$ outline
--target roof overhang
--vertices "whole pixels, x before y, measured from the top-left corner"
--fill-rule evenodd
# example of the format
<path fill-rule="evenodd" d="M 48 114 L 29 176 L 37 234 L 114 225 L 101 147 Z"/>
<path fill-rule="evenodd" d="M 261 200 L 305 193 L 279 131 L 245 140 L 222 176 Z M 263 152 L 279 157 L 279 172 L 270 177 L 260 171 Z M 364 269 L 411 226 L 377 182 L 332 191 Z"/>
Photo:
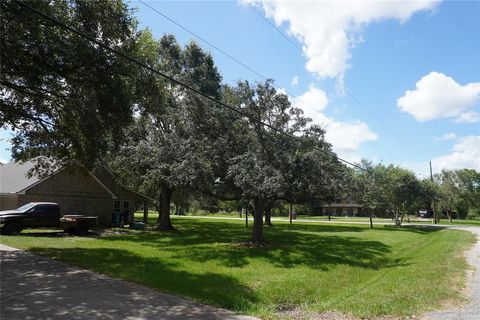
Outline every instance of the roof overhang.
<path fill-rule="evenodd" d="M 320 207 L 325 208 L 361 208 L 362 206 L 363 205 L 357 204 L 351 204 L 353 203 L 345 204 L 341 204 L 335 203 L 337 204 L 323 205 Z"/>

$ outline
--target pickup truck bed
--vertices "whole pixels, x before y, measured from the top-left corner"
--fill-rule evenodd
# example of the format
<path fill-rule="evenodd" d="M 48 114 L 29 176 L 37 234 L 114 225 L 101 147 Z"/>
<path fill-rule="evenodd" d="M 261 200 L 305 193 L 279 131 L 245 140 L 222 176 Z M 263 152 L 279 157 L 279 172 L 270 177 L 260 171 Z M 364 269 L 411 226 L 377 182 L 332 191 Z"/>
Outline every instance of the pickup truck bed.
<path fill-rule="evenodd" d="M 59 228 L 64 230 L 70 233 L 82 234 L 87 234 L 89 227 L 98 225 L 98 217 L 93 216 L 73 215 L 65 215 L 60 218 Z"/>

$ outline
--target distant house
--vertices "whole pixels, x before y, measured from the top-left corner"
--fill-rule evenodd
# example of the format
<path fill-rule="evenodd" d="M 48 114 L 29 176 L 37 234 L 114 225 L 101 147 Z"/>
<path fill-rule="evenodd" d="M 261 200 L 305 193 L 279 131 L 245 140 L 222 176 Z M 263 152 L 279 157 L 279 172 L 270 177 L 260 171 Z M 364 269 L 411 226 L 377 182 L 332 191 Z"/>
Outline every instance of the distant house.
<path fill-rule="evenodd" d="M 98 169 L 94 173 L 79 165 L 73 165 L 57 170 L 45 178 L 40 178 L 36 176 L 28 177 L 27 174 L 34 165 L 32 161 L 17 163 L 11 162 L 0 166 L 0 210 L 14 209 L 28 202 L 55 202 L 59 204 L 64 214 L 79 214 L 93 216 L 98 216 L 100 226 L 110 226 L 118 222 L 120 216 L 124 216 L 127 223 L 133 220 L 133 215 L 137 207 L 141 204 L 146 205 L 150 199 L 139 193 L 131 190 L 119 184 L 111 172 L 105 168 Z"/>
<path fill-rule="evenodd" d="M 334 203 L 328 204 L 323 204 L 321 207 L 321 214 L 326 215 L 329 213 L 334 216 L 356 216 L 361 214 L 362 205 L 356 203 L 349 198 L 347 196 L 346 198 L 338 199 L 333 202 Z"/>

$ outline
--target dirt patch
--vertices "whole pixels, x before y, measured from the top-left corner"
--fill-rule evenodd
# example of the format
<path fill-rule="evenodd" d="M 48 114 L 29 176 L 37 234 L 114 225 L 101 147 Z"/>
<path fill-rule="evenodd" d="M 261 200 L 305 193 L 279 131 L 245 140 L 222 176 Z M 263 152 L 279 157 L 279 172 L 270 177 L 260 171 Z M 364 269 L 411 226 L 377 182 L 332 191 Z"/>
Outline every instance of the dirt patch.
<path fill-rule="evenodd" d="M 123 235 L 128 235 L 132 233 L 131 230 L 125 229 L 127 230 L 110 229 L 106 229 L 104 230 L 100 230 L 93 233 L 92 234 L 93 236 L 102 237 L 116 236 Z"/>
<path fill-rule="evenodd" d="M 445 306 L 443 310 L 439 310 L 427 313 L 423 315 L 422 319 L 437 320 L 449 320 L 453 319 L 472 320 L 480 319 L 480 240 L 479 242 L 480 234 L 480 228 L 476 227 L 464 227 L 456 226 L 449 228 L 469 231 L 476 234 L 476 241 L 472 248 L 466 251 L 464 254 L 470 267 L 467 271 L 466 284 L 466 288 L 462 290 L 467 293 L 468 303 L 462 306 L 450 306 L 451 303 Z"/>
<path fill-rule="evenodd" d="M 298 308 L 286 306 L 280 306 L 276 309 L 278 310 L 277 314 L 281 320 L 285 320 L 289 319 L 302 320 L 401 320 L 413 320 L 417 319 L 415 316 L 409 317 L 382 316 L 370 317 L 358 317 L 333 311 L 319 312 L 311 312 L 302 310 Z"/>
<path fill-rule="evenodd" d="M 235 241 L 234 242 L 230 242 L 225 244 L 231 247 L 246 248 L 276 248 L 283 247 L 286 245 L 282 243 L 269 242 L 265 241 L 260 243 L 257 243 L 249 241 L 245 242 Z"/>

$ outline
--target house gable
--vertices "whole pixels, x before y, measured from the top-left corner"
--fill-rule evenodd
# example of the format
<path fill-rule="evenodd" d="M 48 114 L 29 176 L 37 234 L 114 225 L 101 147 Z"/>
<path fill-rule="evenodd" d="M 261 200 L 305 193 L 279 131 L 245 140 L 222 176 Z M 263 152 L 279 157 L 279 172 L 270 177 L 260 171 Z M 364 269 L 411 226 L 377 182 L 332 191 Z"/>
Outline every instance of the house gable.
<path fill-rule="evenodd" d="M 113 174 L 109 169 L 105 167 L 101 167 L 96 169 L 93 174 L 110 190 L 120 199 L 134 199 L 139 202 L 141 201 L 148 200 L 153 201 L 153 199 L 148 198 L 148 197 L 137 192 L 131 190 L 125 187 L 119 183 Z"/>
<path fill-rule="evenodd" d="M 116 196 L 102 184 L 83 167 L 79 165 L 73 165 L 58 171 L 58 172 L 22 190 L 21 194 L 32 195 L 42 195 L 47 196 L 51 194 L 76 197 L 93 198 L 108 198 L 112 199 Z"/>

